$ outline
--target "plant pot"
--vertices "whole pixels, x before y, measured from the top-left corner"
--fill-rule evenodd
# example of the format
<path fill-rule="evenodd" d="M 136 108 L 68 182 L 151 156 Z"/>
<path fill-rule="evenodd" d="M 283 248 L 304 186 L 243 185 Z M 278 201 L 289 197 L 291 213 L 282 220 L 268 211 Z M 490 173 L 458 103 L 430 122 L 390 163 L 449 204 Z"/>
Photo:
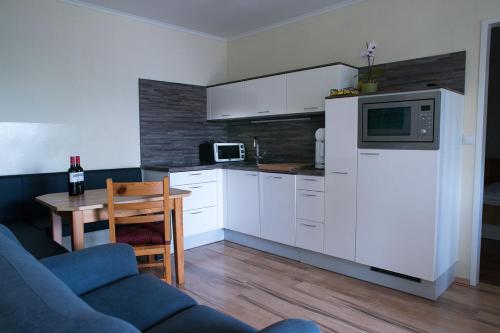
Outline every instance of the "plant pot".
<path fill-rule="evenodd" d="M 378 87 L 378 82 L 366 82 L 361 85 L 361 92 L 364 93 L 373 93 L 377 91 Z"/>

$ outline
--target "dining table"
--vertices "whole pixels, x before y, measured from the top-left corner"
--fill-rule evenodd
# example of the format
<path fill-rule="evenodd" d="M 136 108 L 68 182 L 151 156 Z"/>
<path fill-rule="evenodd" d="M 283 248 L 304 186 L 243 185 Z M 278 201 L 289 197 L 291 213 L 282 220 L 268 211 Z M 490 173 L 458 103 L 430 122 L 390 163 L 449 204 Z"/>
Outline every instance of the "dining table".
<path fill-rule="evenodd" d="M 94 190 L 86 190 L 83 195 L 75 196 L 69 196 L 67 192 L 45 194 L 34 198 L 37 202 L 48 207 L 52 226 L 52 236 L 55 242 L 62 244 L 62 220 L 70 222 L 71 228 L 71 246 L 73 251 L 85 248 L 84 239 L 84 225 L 88 223 L 93 223 L 108 220 L 107 195 L 106 189 L 96 189 Z M 177 285 L 183 286 L 185 281 L 184 272 L 184 247 L 183 224 L 183 199 L 191 194 L 190 191 L 173 188 L 170 188 L 169 195 L 169 203 L 172 214 L 172 228 L 174 247 L 175 271 Z M 135 197 L 117 197 L 115 202 L 130 203 L 137 203 L 149 201 L 158 201 L 163 200 L 163 196 L 137 196 Z"/>

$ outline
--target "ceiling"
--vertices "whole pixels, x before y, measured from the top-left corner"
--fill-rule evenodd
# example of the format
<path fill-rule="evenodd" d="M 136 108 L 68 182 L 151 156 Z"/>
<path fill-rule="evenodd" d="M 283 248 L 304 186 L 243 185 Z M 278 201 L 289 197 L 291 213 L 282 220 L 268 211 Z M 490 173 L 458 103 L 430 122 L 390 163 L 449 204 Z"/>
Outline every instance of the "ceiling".
<path fill-rule="evenodd" d="M 139 0 L 64 0 L 69 2 L 118 13 L 125 14 L 152 21 L 175 26 L 181 29 L 225 39 L 231 39 L 295 21 L 304 17 L 314 15 L 341 7 L 362 0 Z"/>

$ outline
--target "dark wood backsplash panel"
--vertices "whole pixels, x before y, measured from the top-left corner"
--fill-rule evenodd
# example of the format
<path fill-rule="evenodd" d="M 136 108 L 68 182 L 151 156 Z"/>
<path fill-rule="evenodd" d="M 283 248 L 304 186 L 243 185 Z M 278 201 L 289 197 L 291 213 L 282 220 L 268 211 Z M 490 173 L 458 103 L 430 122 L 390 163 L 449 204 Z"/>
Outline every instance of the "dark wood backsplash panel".
<path fill-rule="evenodd" d="M 207 123 L 206 95 L 207 87 L 139 79 L 141 158 L 141 165 L 166 165 L 175 166 L 194 165 L 199 163 L 198 149 L 199 144 L 209 139 L 223 142 L 227 141 L 227 123 Z"/>
<path fill-rule="evenodd" d="M 315 130 L 325 126 L 324 115 L 313 116 L 310 120 L 267 123 L 253 123 L 249 120 L 236 120 L 225 122 L 207 122 L 206 105 L 207 87 L 139 79 L 140 109 L 141 161 L 142 165 L 167 165 L 174 166 L 195 165 L 199 163 L 198 154 L 198 145 L 210 139 L 222 142 L 242 142 L 246 145 L 248 161 L 254 161 L 253 137 L 259 136 L 261 151 L 266 153 L 264 161 L 271 162 L 295 162 L 314 163 L 315 145 Z M 380 80 L 380 91 L 407 91 L 442 87 L 452 89 L 463 93 L 465 84 L 465 67 L 466 53 L 464 51 L 449 54 L 383 64 L 376 66 L 384 69 L 384 73 Z M 361 74 L 367 70 L 360 67 Z"/>
<path fill-rule="evenodd" d="M 325 127 L 325 115 L 311 116 L 310 120 L 278 122 L 260 123 L 255 124 L 248 120 L 243 121 L 233 121 L 228 124 L 228 139 L 233 142 L 243 142 L 246 147 L 247 161 L 255 161 L 255 151 L 253 147 L 253 140 L 256 135 L 259 139 L 261 156 L 265 151 L 264 162 L 297 162 L 314 164 L 315 154 L 315 130 Z"/>
<path fill-rule="evenodd" d="M 407 91 L 434 88 L 448 88 L 463 93 L 465 89 L 465 75 L 466 55 L 465 51 L 421 58 L 396 62 L 382 64 L 374 66 L 384 70 L 383 74 L 379 79 L 379 91 Z M 361 67 L 358 72 L 363 73 L 367 72 L 367 67 Z"/>

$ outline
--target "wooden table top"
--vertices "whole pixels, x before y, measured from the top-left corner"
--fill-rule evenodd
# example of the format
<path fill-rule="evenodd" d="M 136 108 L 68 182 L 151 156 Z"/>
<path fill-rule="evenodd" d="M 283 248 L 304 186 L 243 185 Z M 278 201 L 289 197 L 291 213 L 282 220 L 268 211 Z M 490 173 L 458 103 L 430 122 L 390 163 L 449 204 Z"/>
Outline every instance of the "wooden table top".
<path fill-rule="evenodd" d="M 56 211 L 62 212 L 67 211 L 67 212 L 88 210 L 101 209 L 107 206 L 107 193 L 106 189 L 98 189 L 96 190 L 86 190 L 84 194 L 80 196 L 69 196 L 67 192 L 55 193 L 42 195 L 35 198 L 36 201 Z M 163 196 L 139 196 L 135 197 L 116 197 L 116 202 L 128 203 L 150 201 L 158 201 L 162 200 Z M 169 198 L 172 199 L 189 196 L 192 192 L 175 188 L 171 188 Z"/>

